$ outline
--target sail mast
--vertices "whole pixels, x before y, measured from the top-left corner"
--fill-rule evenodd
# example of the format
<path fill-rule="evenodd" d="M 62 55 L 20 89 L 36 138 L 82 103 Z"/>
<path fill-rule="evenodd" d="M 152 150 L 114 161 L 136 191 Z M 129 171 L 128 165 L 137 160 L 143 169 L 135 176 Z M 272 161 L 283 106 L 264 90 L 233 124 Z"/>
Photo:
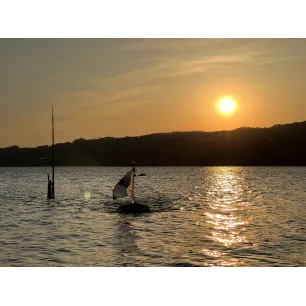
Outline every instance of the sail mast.
<path fill-rule="evenodd" d="M 55 198 L 54 183 L 54 170 L 55 164 L 54 147 L 54 122 L 53 107 L 52 108 L 52 181 L 53 185 L 52 192 L 52 197 Z"/>

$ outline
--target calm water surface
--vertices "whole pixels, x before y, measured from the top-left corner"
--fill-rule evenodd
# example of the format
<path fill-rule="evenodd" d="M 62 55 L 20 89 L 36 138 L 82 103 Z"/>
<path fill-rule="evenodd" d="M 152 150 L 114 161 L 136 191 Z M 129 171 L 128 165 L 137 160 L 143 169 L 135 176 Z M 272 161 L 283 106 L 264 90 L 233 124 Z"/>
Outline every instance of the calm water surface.
<path fill-rule="evenodd" d="M 160 167 L 139 167 L 138 172 L 145 172 L 147 176 L 136 178 L 136 194 L 138 202 L 148 204 L 154 212 L 150 214 L 135 216 L 123 216 L 116 213 L 117 207 L 130 199 L 112 200 L 112 188 L 130 168 L 56 168 L 56 200 L 46 200 L 48 168 L 0 168 L 0 266 L 306 266 L 306 168 L 266 167 L 181 167 L 174 168 Z"/>

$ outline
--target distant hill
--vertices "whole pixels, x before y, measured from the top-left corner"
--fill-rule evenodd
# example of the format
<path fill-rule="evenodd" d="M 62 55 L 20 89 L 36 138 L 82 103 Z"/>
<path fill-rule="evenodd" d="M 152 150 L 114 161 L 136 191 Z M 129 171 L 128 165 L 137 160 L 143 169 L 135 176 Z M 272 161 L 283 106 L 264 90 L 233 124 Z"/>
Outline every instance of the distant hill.
<path fill-rule="evenodd" d="M 289 166 L 306 166 L 306 121 L 282 125 L 276 125 L 270 128 L 240 128 L 230 131 L 206 132 L 183 132 L 163 133 L 134 137 L 115 138 L 109 137 L 89 140 L 78 139 L 70 143 L 55 144 L 56 166 L 127 166 L 134 160 L 138 166 L 223 166 L 227 165 L 244 166 L 266 166 L 270 165 Z M 14 146 L 0 149 L 0 166 L 51 166 L 51 146 L 42 146 L 35 148 L 21 148 Z"/>

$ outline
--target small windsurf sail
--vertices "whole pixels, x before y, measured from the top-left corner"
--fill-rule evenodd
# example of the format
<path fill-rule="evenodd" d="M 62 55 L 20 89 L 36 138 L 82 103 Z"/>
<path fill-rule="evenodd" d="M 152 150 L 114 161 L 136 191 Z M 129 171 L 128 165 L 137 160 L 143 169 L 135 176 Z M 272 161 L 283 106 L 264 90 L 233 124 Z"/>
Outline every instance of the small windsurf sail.
<path fill-rule="evenodd" d="M 127 172 L 122 178 L 115 186 L 113 192 L 113 198 L 114 200 L 118 198 L 129 197 L 133 198 L 134 200 L 134 167 L 133 169 Z"/>

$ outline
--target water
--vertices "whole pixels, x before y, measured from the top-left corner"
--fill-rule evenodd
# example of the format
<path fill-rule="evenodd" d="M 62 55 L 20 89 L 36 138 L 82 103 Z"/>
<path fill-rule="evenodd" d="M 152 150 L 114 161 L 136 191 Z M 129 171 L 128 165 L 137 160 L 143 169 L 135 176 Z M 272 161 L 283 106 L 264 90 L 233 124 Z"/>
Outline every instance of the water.
<path fill-rule="evenodd" d="M 128 199 L 112 200 L 112 188 L 130 168 L 56 168 L 56 200 L 47 200 L 47 172 L 51 169 L 41 168 L 0 168 L 0 266 L 306 266 L 306 168 L 268 167 L 144 167 L 138 169 L 139 173 L 144 172 L 147 176 L 136 178 L 136 194 L 140 203 L 148 204 L 154 213 L 137 216 L 124 216 L 116 213 L 117 206 L 130 200 Z"/>

